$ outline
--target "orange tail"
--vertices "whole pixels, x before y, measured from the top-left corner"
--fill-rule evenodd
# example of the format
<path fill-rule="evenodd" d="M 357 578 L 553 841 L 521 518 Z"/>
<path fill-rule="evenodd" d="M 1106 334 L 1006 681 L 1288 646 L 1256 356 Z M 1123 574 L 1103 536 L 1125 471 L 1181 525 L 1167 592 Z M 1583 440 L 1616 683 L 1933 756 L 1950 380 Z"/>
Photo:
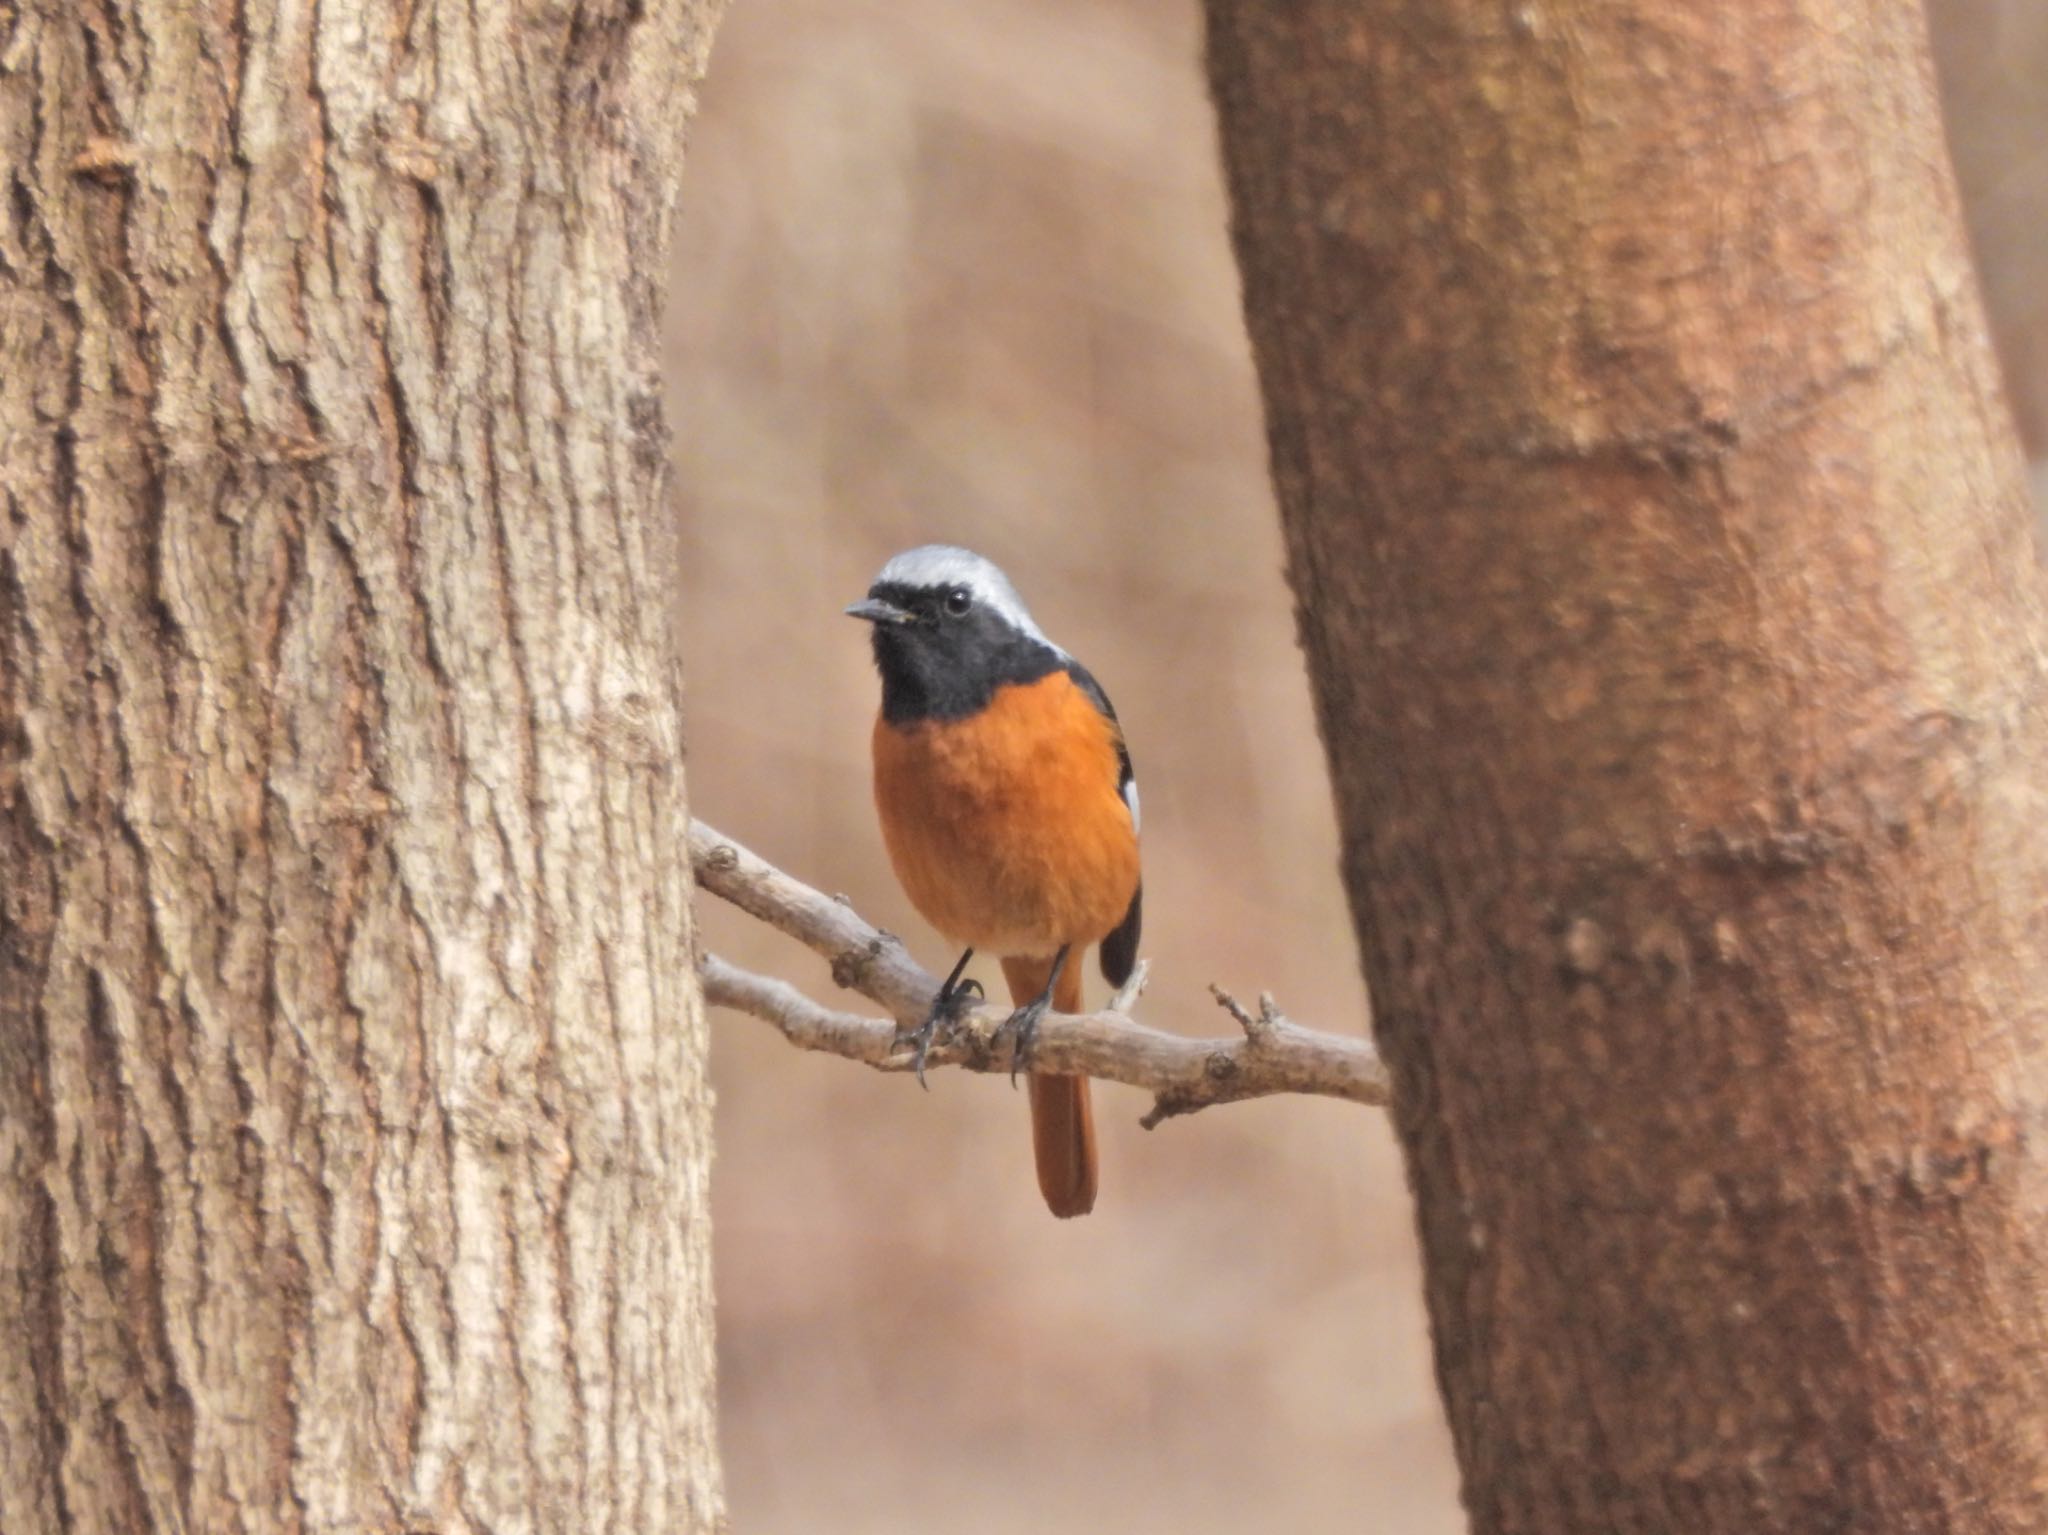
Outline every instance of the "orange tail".
<path fill-rule="evenodd" d="M 1098 1164 L 1088 1078 L 1031 1074 L 1028 1080 L 1036 1170 L 1042 1194 L 1055 1217 L 1068 1218 L 1088 1213 L 1096 1201 Z M 1044 989 L 1051 963 L 1050 959 L 1004 958 L 1001 963 L 1014 1005 L 1021 1005 L 1036 998 Z M 1071 953 L 1054 989 L 1053 1009 L 1074 1014 L 1082 1005 L 1082 954 Z"/>

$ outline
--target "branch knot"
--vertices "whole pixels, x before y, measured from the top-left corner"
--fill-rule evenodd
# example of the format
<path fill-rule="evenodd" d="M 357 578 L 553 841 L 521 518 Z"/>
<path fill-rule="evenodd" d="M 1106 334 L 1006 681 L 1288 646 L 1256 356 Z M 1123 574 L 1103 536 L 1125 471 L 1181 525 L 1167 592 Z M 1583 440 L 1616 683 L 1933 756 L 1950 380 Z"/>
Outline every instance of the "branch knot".
<path fill-rule="evenodd" d="M 831 962 L 831 975 L 836 985 L 843 989 L 864 990 L 863 984 L 874 961 L 879 958 L 884 948 L 884 940 L 878 933 L 859 949 L 844 951 L 834 956 Z"/>

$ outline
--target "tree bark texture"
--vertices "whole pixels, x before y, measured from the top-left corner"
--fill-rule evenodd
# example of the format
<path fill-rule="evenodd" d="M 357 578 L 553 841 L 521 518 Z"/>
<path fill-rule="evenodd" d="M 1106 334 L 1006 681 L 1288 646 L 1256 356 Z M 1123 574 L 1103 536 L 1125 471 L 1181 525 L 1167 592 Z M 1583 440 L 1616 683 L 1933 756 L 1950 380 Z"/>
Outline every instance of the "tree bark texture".
<path fill-rule="evenodd" d="M 2037 1531 L 2048 1527 L 2048 1200 L 2041 1153 L 2048 954 L 2044 608 L 2022 477 L 1959 227 L 1918 7 L 1880 3 L 1537 0 L 1491 7 L 1418 0 L 1208 0 L 1210 63 L 1299 616 L 1344 827 L 1344 865 L 1418 1208 L 1439 1372 L 1477 1531 Z"/>
<path fill-rule="evenodd" d="M 0 1411 L 0 1530 L 46 1532 L 633 1532 L 721 1527 L 713 1422 L 703 1025 L 693 973 L 677 680 L 651 535 L 666 509 L 654 338 L 683 119 L 706 54 L 717 0 L 20 0 L 0 4 Z"/>

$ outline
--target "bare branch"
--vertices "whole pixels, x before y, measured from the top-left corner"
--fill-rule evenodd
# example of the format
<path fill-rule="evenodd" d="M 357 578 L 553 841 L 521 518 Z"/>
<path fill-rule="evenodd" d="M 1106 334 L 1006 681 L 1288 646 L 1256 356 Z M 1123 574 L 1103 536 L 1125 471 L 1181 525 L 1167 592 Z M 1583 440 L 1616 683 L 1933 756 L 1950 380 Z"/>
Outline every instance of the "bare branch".
<path fill-rule="evenodd" d="M 689 830 L 692 868 L 701 887 L 800 941 L 829 962 L 834 982 L 884 1007 L 889 1019 L 832 1011 L 786 982 L 747 971 L 707 953 L 700 962 L 707 1001 L 766 1020 L 800 1048 L 832 1053 L 888 1071 L 908 1071 L 912 1059 L 899 1034 L 922 1024 L 937 993 L 938 979 L 914 961 L 898 939 L 860 919 L 849 903 L 811 888 L 699 821 Z M 1242 1037 L 1196 1039 L 1137 1023 L 1129 1014 L 1146 980 L 1143 962 L 1105 1010 L 1083 1015 L 1047 1014 L 1036 1037 L 1032 1064 L 1041 1071 L 1092 1076 L 1151 1091 L 1156 1103 L 1141 1122 L 1146 1126 L 1211 1105 L 1279 1093 L 1321 1094 L 1371 1106 L 1388 1103 L 1387 1074 L 1369 1042 L 1308 1029 L 1285 1017 L 1267 994 L 1254 1015 L 1218 987 L 1210 990 L 1241 1027 Z M 1008 1010 L 983 1006 L 969 1013 L 937 1040 L 927 1062 L 986 1072 L 1009 1071 L 1011 1042 L 1000 1029 Z"/>

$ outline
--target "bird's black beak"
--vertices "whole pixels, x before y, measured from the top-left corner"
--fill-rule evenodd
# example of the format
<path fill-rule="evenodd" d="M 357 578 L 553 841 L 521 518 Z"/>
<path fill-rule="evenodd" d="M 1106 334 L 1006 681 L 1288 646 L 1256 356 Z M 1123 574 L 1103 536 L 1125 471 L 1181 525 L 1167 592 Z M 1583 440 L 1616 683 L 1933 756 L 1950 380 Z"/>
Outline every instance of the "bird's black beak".
<path fill-rule="evenodd" d="M 870 596 L 849 606 L 844 610 L 847 615 L 875 623 L 905 624 L 914 621 L 915 616 L 912 612 L 881 599 Z"/>

